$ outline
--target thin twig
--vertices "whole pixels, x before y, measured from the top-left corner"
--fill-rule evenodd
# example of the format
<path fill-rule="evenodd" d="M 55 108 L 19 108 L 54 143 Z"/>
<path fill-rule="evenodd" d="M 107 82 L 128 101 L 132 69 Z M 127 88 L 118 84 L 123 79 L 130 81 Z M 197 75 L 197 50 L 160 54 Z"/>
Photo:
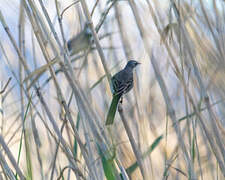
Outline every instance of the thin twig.
<path fill-rule="evenodd" d="M 4 87 L 0 92 L 0 94 L 4 93 L 12 78 L 10 77 Z"/>
<path fill-rule="evenodd" d="M 88 22 L 88 24 L 90 28 L 91 29 L 95 44 L 96 44 L 96 47 L 100 56 L 102 64 L 104 68 L 105 72 L 106 73 L 109 84 L 110 84 L 111 75 L 110 72 L 107 67 L 106 63 L 106 59 L 104 54 L 103 51 L 102 47 L 101 47 L 99 39 L 97 35 L 97 31 L 95 29 L 89 12 L 88 7 L 85 0 L 82 0 L 81 3 L 83 9 Z"/>
<path fill-rule="evenodd" d="M 60 18 L 63 19 L 63 15 L 65 12 L 67 10 L 72 6 L 78 3 L 80 0 L 78 0 L 74 2 L 65 8 L 60 15 Z"/>
<path fill-rule="evenodd" d="M 112 2 L 111 3 L 107 9 L 103 12 L 101 18 L 99 22 L 96 26 L 96 28 L 95 28 L 97 33 L 98 33 L 106 18 L 109 12 L 113 6 L 117 1 L 118 0 L 115 0 Z"/>
<path fill-rule="evenodd" d="M 23 174 L 21 170 L 17 164 L 15 159 L 12 153 L 5 142 L 3 137 L 2 136 L 1 134 L 0 136 L 0 143 L 2 147 L 7 155 L 10 161 L 15 169 L 17 174 L 19 175 L 20 179 L 25 180 L 25 176 Z"/>
<path fill-rule="evenodd" d="M 93 16 L 93 14 L 96 8 L 99 1 L 100 0 L 96 0 L 96 1 L 93 8 L 91 12 L 91 16 Z"/>

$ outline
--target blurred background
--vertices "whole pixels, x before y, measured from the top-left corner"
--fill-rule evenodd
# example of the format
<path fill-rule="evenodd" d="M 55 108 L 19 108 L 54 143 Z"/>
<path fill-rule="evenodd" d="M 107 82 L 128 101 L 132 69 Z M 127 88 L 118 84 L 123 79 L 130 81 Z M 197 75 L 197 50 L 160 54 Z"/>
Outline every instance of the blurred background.
<path fill-rule="evenodd" d="M 163 0 L 159 1 L 155 0 L 96 0 L 68 1 L 54 0 L 23 0 L 19 1 L 9 0 L 0 0 L 0 142 L 1 146 L 0 157 L 0 179 L 128 179 L 160 179 L 167 180 L 182 179 L 221 180 L 225 178 L 225 98 L 225 40 L 225 2 L 221 0 Z M 124 96 L 122 114 L 117 112 L 114 124 L 110 126 L 105 126 L 105 121 L 112 97 L 110 89 L 110 77 L 123 68 L 131 58 L 141 63 L 134 72 L 134 89 Z"/>

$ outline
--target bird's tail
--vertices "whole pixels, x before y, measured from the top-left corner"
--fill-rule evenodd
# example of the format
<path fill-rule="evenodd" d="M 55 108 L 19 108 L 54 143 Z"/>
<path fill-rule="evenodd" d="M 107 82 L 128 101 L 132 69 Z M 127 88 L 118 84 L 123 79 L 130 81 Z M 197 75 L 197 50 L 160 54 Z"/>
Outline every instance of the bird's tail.
<path fill-rule="evenodd" d="M 113 124 L 115 115 L 116 114 L 117 106 L 119 102 L 120 98 L 122 95 L 120 94 L 116 95 L 114 95 L 112 101 L 108 112 L 106 121 L 105 125 L 109 125 Z"/>

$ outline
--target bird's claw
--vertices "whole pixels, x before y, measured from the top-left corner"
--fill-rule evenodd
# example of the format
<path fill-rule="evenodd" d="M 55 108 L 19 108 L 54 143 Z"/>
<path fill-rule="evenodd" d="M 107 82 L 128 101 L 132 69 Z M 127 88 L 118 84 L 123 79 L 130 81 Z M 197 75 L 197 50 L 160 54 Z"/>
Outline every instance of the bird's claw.
<path fill-rule="evenodd" d="M 122 104 L 123 101 L 123 97 L 120 98 L 120 103 Z"/>

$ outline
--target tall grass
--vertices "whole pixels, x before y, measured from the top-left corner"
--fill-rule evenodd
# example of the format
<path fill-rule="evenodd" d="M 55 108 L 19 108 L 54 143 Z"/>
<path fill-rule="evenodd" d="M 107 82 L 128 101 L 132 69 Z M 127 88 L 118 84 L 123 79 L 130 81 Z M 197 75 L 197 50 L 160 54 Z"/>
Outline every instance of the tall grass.
<path fill-rule="evenodd" d="M 102 0 L 90 1 L 85 0 L 77 1 L 42 1 L 22 0 L 17 4 L 12 0 L 5 3 L 0 0 L 0 15 L 1 29 L 0 34 L 1 74 L 0 103 L 0 140 L 1 148 L 0 155 L 1 179 L 122 179 L 172 179 L 225 179 L 225 140 L 224 101 L 225 83 L 224 79 L 225 69 L 224 27 L 225 7 L 224 1 L 190 1 L 170 0 L 162 1 L 150 0 L 136 1 L 132 0 L 124 1 L 106 1 Z M 119 106 L 115 119 L 115 123 L 111 126 L 105 126 L 105 121 L 112 96 L 110 90 L 110 79 L 112 75 L 121 69 L 129 59 L 134 59 L 142 63 L 134 73 L 134 89 L 124 97 L 123 104 Z"/>

